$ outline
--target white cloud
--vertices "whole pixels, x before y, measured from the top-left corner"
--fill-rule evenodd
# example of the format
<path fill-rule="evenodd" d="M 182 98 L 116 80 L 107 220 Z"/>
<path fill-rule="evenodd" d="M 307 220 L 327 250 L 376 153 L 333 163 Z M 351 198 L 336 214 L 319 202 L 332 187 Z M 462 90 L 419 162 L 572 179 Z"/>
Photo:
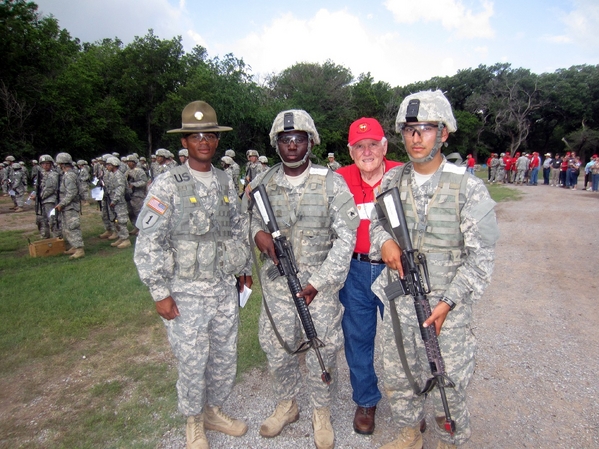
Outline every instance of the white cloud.
<path fill-rule="evenodd" d="M 333 12 L 321 8 L 312 18 L 307 20 L 299 19 L 290 13 L 279 16 L 269 24 L 238 41 L 232 51 L 252 67 L 254 73 L 260 76 L 273 72 L 277 73 L 299 62 L 309 62 L 322 63 L 329 59 L 335 63 L 351 69 L 353 76 L 357 78 L 358 74 L 370 72 L 376 81 L 385 81 L 394 86 L 402 85 L 439 75 L 445 75 L 449 69 L 446 64 L 434 65 L 421 65 L 419 59 L 422 55 L 437 51 L 422 44 L 418 45 L 404 38 L 398 33 L 384 33 L 378 27 L 378 23 L 370 21 L 364 24 L 360 17 L 352 15 L 345 10 Z M 409 53 L 412 48 L 419 48 L 415 54 Z"/>
<path fill-rule="evenodd" d="M 567 28 L 566 34 L 574 41 L 583 46 L 588 46 L 596 49 L 599 38 L 599 5 L 596 1 L 582 0 L 574 0 L 575 9 L 568 13 L 562 18 Z"/>
<path fill-rule="evenodd" d="M 494 14 L 493 1 L 483 0 L 479 3 L 483 11 L 476 13 L 466 7 L 462 0 L 423 0 L 416 2 L 405 0 L 387 0 L 384 4 L 393 14 L 396 22 L 412 24 L 420 21 L 427 22 L 439 22 L 446 30 L 454 32 L 456 37 L 463 38 L 491 38 L 495 36 L 495 32 L 489 21 Z"/>

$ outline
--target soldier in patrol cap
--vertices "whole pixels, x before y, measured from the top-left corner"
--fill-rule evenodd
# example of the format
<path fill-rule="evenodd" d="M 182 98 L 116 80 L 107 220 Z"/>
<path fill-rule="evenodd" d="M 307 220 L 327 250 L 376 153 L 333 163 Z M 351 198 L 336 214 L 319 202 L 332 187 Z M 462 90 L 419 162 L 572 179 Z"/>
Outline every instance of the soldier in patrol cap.
<path fill-rule="evenodd" d="M 328 160 L 327 167 L 330 169 L 334 171 L 335 171 L 342 167 L 341 166 L 340 163 L 335 160 L 335 158 L 334 153 L 328 153 Z"/>
<path fill-rule="evenodd" d="M 407 96 L 400 105 L 396 121 L 396 131 L 401 134 L 410 162 L 403 166 L 394 168 L 384 175 L 381 186 L 383 192 L 394 187 L 398 188 L 414 250 L 426 255 L 431 287 L 428 297 L 432 311 L 424 326 L 435 326 L 447 375 L 455 384 L 455 388 L 445 388 L 450 412 L 456 427 L 454 434 L 445 431 L 435 420 L 429 425 L 439 440 L 437 449 L 452 449 L 467 442 L 471 434 L 469 414 L 465 403 L 466 389 L 475 368 L 474 354 L 476 345 L 471 329 L 473 303 L 480 298 L 490 281 L 494 263 L 495 245 L 499 234 L 492 200 L 482 180 L 466 172 L 466 167 L 459 167 L 447 161 L 441 151 L 451 133 L 456 131 L 457 125 L 448 100 L 439 90 L 421 92 Z M 383 383 L 400 436 L 383 449 L 420 449 L 423 445 L 419 422 L 424 418 L 424 402 L 427 396 L 414 393 L 431 375 L 412 298 L 403 295 L 390 303 L 383 288 L 404 274 L 401 263 L 401 250 L 383 226 L 377 214 L 373 214 L 370 231 L 371 242 L 370 259 L 383 259 L 387 266 L 371 287 L 383 302 L 385 311 L 380 329 L 384 372 Z M 437 419 L 445 420 L 439 392 L 436 388 L 430 393 Z M 396 309 L 399 320 L 396 329 L 391 318 Z M 400 352 L 405 354 L 406 368 L 400 360 Z M 409 380 L 405 370 L 410 371 L 416 381 Z"/>
<path fill-rule="evenodd" d="M 287 110 L 279 113 L 275 119 L 270 134 L 271 143 L 283 162 L 260 174 L 250 185 L 251 190 L 264 183 L 282 234 L 288 238 L 292 246 L 299 271 L 298 276 L 304 289 L 297 295 L 305 298 L 311 312 L 317 334 L 323 338 L 324 347 L 320 349 L 326 368 L 334 375 L 330 386 L 321 381 L 321 369 L 314 351 L 306 352 L 305 360 L 308 370 L 307 383 L 313 410 L 312 417 L 315 444 L 318 449 L 334 447 L 334 434 L 330 419 L 330 409 L 336 384 L 336 359 L 343 342 L 341 328 L 342 307 L 339 301 L 338 292 L 346 278 L 355 241 L 359 218 L 353 198 L 343 178 L 325 167 L 312 164 L 309 158 L 313 146 L 321 142 L 312 118 L 304 110 Z M 299 420 L 299 411 L 296 399 L 302 384 L 298 355 L 288 350 L 300 340 L 302 329 L 285 277 L 271 279 L 265 274 L 277 261 L 272 236 L 257 213 L 258 218 L 251 223 L 251 234 L 257 247 L 267 258 L 260 270 L 264 301 L 272 313 L 268 316 L 263 305 L 260 318 L 259 337 L 262 348 L 266 353 L 277 404 L 274 413 L 263 422 L 259 433 L 265 437 L 276 437 L 286 425 Z"/>
<path fill-rule="evenodd" d="M 231 179 L 222 171 L 211 165 L 222 133 L 233 128 L 218 125 L 215 110 L 206 102 L 194 101 L 186 106 L 182 113 L 182 127 L 167 132 L 182 134 L 181 145 L 189 151 L 189 158 L 186 163 L 155 179 L 150 189 L 136 223 L 139 233 L 136 244 L 134 259 L 142 282 L 149 287 L 158 313 L 163 319 L 171 346 L 178 363 L 179 378 L 177 384 L 179 411 L 187 417 L 186 437 L 188 449 L 204 449 L 209 447 L 204 429 L 219 431 L 234 436 L 243 436 L 247 430 L 246 424 L 225 414 L 222 408 L 233 387 L 236 375 L 237 339 L 239 318 L 238 307 L 237 274 L 242 280 L 239 289 L 252 286 L 252 273 L 249 252 L 247 218 L 241 214 L 236 188 Z"/>

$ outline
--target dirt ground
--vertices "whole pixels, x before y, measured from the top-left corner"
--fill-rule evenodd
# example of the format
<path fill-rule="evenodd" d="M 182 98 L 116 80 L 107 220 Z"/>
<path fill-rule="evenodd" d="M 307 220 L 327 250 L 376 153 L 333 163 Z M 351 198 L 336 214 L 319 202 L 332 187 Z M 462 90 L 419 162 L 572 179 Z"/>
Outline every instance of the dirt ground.
<path fill-rule="evenodd" d="M 472 439 L 463 447 L 469 449 L 539 448 L 544 449 L 599 448 L 599 386 L 596 375 L 599 357 L 599 310 L 594 306 L 599 285 L 595 272 L 599 262 L 597 247 L 599 208 L 599 194 L 580 190 L 573 191 L 541 185 L 512 187 L 523 192 L 523 200 L 501 203 L 496 208 L 501 234 L 497 248 L 495 269 L 492 283 L 476 307 L 474 329 L 479 346 L 476 371 L 468 392 L 473 431 Z M 234 438 L 209 431 L 211 448 L 294 448 L 313 447 L 308 399 L 306 395 L 297 398 L 302 412 L 300 421 L 286 428 L 279 437 L 268 441 L 258 436 L 260 422 L 271 413 L 274 403 L 265 372 L 253 370 L 237 385 L 225 408 L 247 421 L 250 429 L 244 437 Z M 354 409 L 346 364 L 341 353 L 339 363 L 339 393 L 332 410 L 337 448 L 365 448 L 378 447 L 394 439 L 398 430 L 393 424 L 388 403 L 383 398 L 377 412 L 377 427 L 374 435 L 366 437 L 355 434 L 350 427 Z M 32 211 L 15 214 L 6 213 L 9 203 L 0 200 L 0 229 L 16 229 L 21 226 L 31 229 Z M 185 447 L 183 418 L 180 426 L 167 433 L 159 447 L 166 448 Z M 430 432 L 425 432 L 425 449 L 437 448 Z M 57 379 L 48 378 L 48 385 L 53 385 L 63 373 L 57 373 Z"/>

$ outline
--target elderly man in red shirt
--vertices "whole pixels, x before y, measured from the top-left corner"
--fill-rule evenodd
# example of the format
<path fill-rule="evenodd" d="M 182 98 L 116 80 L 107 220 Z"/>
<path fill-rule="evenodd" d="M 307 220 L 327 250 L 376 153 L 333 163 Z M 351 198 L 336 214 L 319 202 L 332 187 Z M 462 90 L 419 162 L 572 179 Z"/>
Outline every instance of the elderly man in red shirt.
<path fill-rule="evenodd" d="M 377 322 L 377 310 L 383 313 L 383 304 L 371 290 L 371 286 L 385 266 L 381 260 L 370 260 L 368 256 L 370 249 L 369 227 L 376 197 L 380 192 L 380 184 L 384 173 L 401 164 L 384 158 L 387 152 L 387 140 L 380 124 L 375 118 L 361 118 L 351 124 L 349 131 L 348 145 L 353 164 L 338 169 L 336 173 L 341 174 L 347 183 L 357 205 L 361 219 L 357 234 L 357 239 L 348 276 L 339 297 L 345 309 L 342 324 L 344 334 L 346 359 L 349 367 L 354 401 L 357 405 L 353 425 L 356 433 L 368 435 L 374 432 L 376 406 L 381 397 L 374 368 L 374 344 Z"/>

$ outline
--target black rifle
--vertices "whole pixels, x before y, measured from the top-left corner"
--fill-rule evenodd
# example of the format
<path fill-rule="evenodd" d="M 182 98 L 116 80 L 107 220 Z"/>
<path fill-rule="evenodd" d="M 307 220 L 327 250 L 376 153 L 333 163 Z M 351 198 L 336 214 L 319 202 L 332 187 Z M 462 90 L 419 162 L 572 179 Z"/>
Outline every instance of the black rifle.
<path fill-rule="evenodd" d="M 36 195 L 35 202 L 36 200 L 35 207 L 36 215 L 42 215 L 43 213 L 42 200 L 41 196 L 42 190 L 42 179 L 43 175 L 42 174 L 39 170 L 35 179 L 35 187 Z"/>
<path fill-rule="evenodd" d="M 453 435 L 455 431 L 455 422 L 451 417 L 444 388 L 454 388 L 455 384 L 446 374 L 444 363 L 440 350 L 434 323 L 426 328 L 422 326 L 431 314 L 431 310 L 427 295 L 431 290 L 428 269 L 425 255 L 413 249 L 398 188 L 395 187 L 376 196 L 378 215 L 385 229 L 390 232 L 396 242 L 402 250 L 401 260 L 404 276 L 397 281 L 389 284 L 385 289 L 385 293 L 390 300 L 408 294 L 412 296 L 420 330 L 432 375 L 418 394 L 427 394 L 437 385 L 443 405 L 445 416 L 444 429 Z"/>
<path fill-rule="evenodd" d="M 297 275 L 298 271 L 291 243 L 280 232 L 265 188 L 262 184 L 250 192 L 252 200 L 257 206 L 263 220 L 273 238 L 274 246 L 278 264 L 272 267 L 267 273 L 270 279 L 274 280 L 279 276 L 285 276 L 306 336 L 307 340 L 299 346 L 295 353 L 300 353 L 310 348 L 314 349 L 322 371 L 321 379 L 328 385 L 331 381 L 331 376 L 327 371 L 319 349 L 320 347 L 324 347 L 324 343 L 318 339 L 312 318 L 304 297 L 298 297 L 297 294 L 303 290 Z"/>

